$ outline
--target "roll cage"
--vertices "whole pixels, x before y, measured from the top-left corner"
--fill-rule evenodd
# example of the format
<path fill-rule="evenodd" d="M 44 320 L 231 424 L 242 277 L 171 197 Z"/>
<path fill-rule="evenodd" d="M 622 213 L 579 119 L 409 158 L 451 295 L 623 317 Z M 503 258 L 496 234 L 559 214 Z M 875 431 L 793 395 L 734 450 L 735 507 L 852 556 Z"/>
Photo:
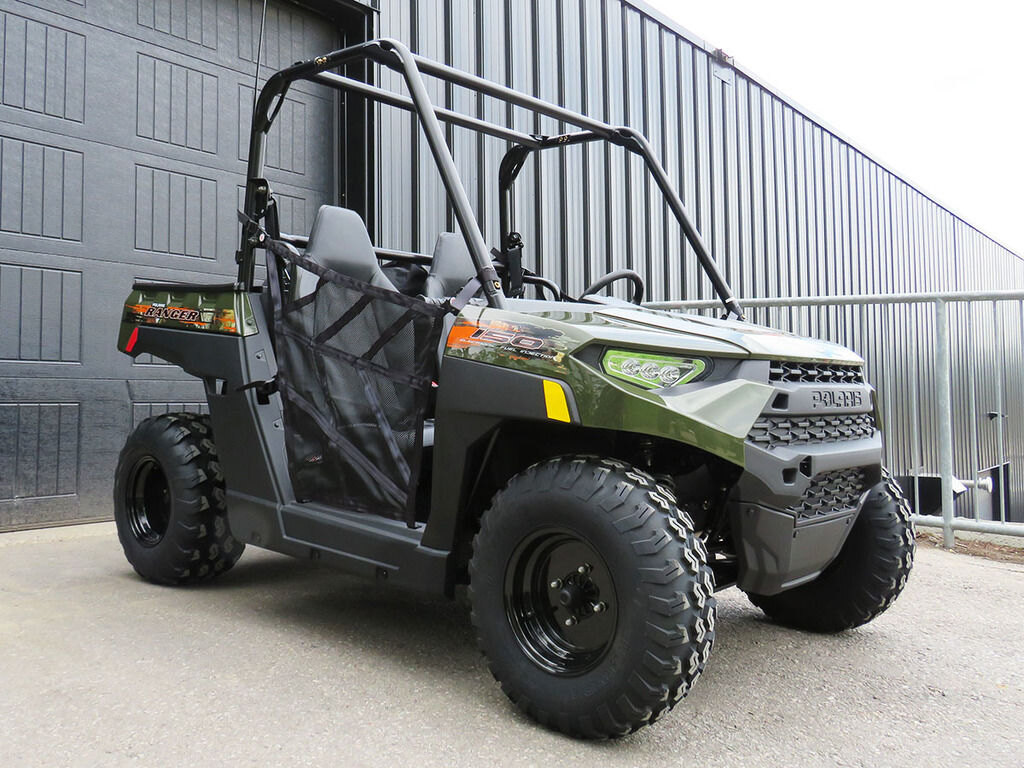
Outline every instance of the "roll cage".
<path fill-rule="evenodd" d="M 246 291 L 253 288 L 256 249 L 261 247 L 259 220 L 265 219 L 266 230 L 276 237 L 280 235 L 275 208 L 263 172 L 265 139 L 293 81 L 306 80 L 363 96 L 368 99 L 415 113 L 433 156 L 489 305 L 498 309 L 505 306 L 505 293 L 441 127 L 441 121 L 511 142 L 499 168 L 499 196 L 502 256 L 510 296 L 522 295 L 521 240 L 510 229 L 513 182 L 529 156 L 538 151 L 601 140 L 608 141 L 642 157 L 728 313 L 743 320 L 743 312 L 646 138 L 631 127 L 617 127 L 412 53 L 404 43 L 391 39 L 378 39 L 347 47 L 278 71 L 267 80 L 256 102 L 252 117 L 241 245 L 237 254 L 238 282 Z M 553 136 L 533 135 L 434 105 L 424 85 L 423 74 L 579 128 L 574 132 Z M 409 92 L 409 97 L 329 71 L 361 60 L 377 63 L 401 74 Z M 377 253 L 396 255 L 379 249 Z"/>

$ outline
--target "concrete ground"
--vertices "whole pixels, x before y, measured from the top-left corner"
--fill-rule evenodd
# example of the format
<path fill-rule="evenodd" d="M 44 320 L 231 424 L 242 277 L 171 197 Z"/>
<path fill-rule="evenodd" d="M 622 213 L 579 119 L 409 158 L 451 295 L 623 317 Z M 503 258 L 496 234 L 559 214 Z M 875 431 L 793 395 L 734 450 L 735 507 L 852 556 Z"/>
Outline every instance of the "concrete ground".
<path fill-rule="evenodd" d="M 1024 566 L 923 548 L 906 591 L 892 609 L 872 624 L 840 636 L 821 637 L 771 626 L 735 589 L 720 594 L 718 641 L 707 670 L 689 697 L 658 723 L 618 742 L 578 742 L 536 726 L 502 696 L 476 649 L 466 605 L 376 587 L 321 568 L 250 548 L 234 570 L 213 586 L 189 589 L 160 588 L 140 581 L 122 557 L 112 523 L 0 535 L 0 766 L 274 766 L 463 766 L 494 765 L 579 766 L 1020 766 L 1024 743 Z"/>

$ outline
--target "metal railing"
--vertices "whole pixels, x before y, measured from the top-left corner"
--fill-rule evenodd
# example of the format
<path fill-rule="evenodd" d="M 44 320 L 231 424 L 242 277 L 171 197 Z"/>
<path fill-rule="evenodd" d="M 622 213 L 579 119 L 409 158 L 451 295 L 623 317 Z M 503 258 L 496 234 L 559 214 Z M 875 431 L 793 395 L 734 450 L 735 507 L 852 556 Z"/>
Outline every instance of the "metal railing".
<path fill-rule="evenodd" d="M 918 513 L 929 503 L 922 487 L 934 480 L 940 489 L 940 515 L 914 514 L 916 525 L 942 528 L 944 547 L 953 547 L 956 531 L 976 531 L 1024 537 L 1024 378 L 1024 290 L 947 292 L 744 299 L 742 303 L 751 321 L 802 335 L 830 340 L 852 348 L 865 358 L 868 378 L 878 388 L 885 439 L 885 460 L 893 474 L 900 475 Z M 650 302 L 647 307 L 703 313 L 720 313 L 720 301 Z"/>

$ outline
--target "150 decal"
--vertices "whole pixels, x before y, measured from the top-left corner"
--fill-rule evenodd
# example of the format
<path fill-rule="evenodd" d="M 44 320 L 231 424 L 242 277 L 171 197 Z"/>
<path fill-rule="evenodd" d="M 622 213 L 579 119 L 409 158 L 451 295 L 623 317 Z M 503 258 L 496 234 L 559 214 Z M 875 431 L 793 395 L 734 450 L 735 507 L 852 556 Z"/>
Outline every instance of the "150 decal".
<path fill-rule="evenodd" d="M 523 326 L 497 321 L 486 323 L 475 323 L 461 318 L 453 328 L 447 340 L 448 350 L 466 350 L 477 349 L 485 353 L 494 353 L 502 357 L 526 360 L 543 360 L 560 365 L 566 353 L 561 333 L 552 329 L 536 326 Z"/>
<path fill-rule="evenodd" d="M 544 347 L 544 339 L 510 331 L 488 328 L 479 328 L 470 335 L 470 340 L 476 340 L 482 343 L 488 343 L 507 344 L 523 350 L 535 350 Z"/>

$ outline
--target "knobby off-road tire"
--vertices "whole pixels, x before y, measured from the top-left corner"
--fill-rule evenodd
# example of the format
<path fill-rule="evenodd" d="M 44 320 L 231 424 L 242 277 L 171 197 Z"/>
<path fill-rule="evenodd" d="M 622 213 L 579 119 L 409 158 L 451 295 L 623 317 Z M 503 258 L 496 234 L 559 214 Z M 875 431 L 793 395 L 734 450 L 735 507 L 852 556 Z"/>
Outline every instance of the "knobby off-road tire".
<path fill-rule="evenodd" d="M 865 624 L 889 608 L 904 588 L 913 564 L 915 541 L 909 506 L 898 485 L 886 472 L 884 481 L 872 489 L 840 553 L 818 578 L 808 584 L 771 596 L 748 594 L 749 599 L 775 622 L 800 629 L 825 633 L 835 633 Z"/>
<path fill-rule="evenodd" d="M 191 584 L 207 580 L 230 569 L 242 554 L 245 545 L 233 537 L 227 522 L 224 483 L 208 418 L 198 414 L 174 413 L 147 418 L 133 431 L 121 452 L 116 473 L 114 496 L 115 520 L 119 538 L 127 558 L 139 575 L 151 582 L 168 585 Z"/>
<path fill-rule="evenodd" d="M 649 474 L 617 461 L 579 456 L 542 461 L 513 477 L 485 511 L 472 549 L 469 595 L 479 644 L 498 683 L 513 702 L 542 724 L 580 738 L 620 737 L 656 720 L 685 695 L 702 672 L 713 646 L 716 611 L 713 577 L 702 542 L 694 535 L 691 521 Z"/>

